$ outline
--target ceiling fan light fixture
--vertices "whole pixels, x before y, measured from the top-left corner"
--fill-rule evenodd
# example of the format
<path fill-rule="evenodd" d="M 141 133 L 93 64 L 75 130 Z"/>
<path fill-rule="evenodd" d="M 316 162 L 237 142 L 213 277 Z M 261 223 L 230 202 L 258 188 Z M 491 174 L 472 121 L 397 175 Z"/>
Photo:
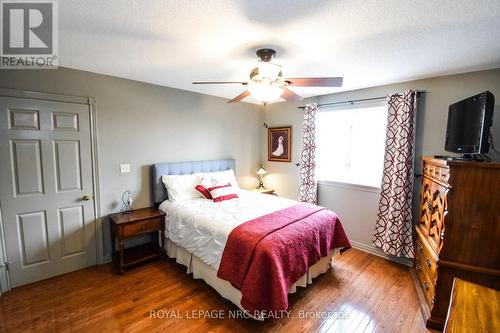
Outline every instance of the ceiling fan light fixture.
<path fill-rule="evenodd" d="M 255 98 L 265 104 L 279 100 L 281 98 L 286 101 L 296 102 L 302 100 L 302 97 L 298 95 L 287 87 L 289 86 L 304 87 L 341 87 L 343 82 L 343 77 L 284 78 L 280 65 L 271 62 L 275 57 L 276 51 L 269 48 L 259 49 L 256 53 L 259 59 L 256 67 L 250 71 L 248 82 L 234 81 L 203 81 L 193 82 L 193 84 L 236 84 L 247 85 L 248 89 L 227 102 L 232 103 L 241 101 L 251 94 Z"/>
<path fill-rule="evenodd" d="M 274 81 L 278 79 L 281 75 L 281 66 L 276 64 L 271 63 L 269 62 L 259 61 L 258 64 L 258 76 L 261 78 L 266 78 L 272 81 Z"/>
<path fill-rule="evenodd" d="M 251 79 L 248 83 L 248 89 L 255 98 L 263 103 L 270 103 L 278 100 L 283 92 L 283 87 L 279 86 L 279 85 L 267 80 L 263 81 L 256 82 Z"/>

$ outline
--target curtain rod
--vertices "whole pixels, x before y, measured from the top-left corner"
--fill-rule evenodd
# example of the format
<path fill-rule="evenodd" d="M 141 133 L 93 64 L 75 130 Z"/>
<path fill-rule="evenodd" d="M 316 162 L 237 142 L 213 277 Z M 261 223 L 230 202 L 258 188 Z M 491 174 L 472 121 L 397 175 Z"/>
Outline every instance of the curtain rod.
<path fill-rule="evenodd" d="M 361 99 L 349 100 L 337 102 L 326 103 L 322 104 L 318 104 L 318 107 L 335 105 L 344 104 L 353 104 L 359 102 L 369 101 L 376 100 L 385 99 L 388 97 L 386 96 L 381 96 L 377 97 L 367 98 Z M 427 91 L 417 91 L 417 96 L 427 93 Z M 306 107 L 304 106 L 299 106 L 298 109 L 303 109 Z"/>

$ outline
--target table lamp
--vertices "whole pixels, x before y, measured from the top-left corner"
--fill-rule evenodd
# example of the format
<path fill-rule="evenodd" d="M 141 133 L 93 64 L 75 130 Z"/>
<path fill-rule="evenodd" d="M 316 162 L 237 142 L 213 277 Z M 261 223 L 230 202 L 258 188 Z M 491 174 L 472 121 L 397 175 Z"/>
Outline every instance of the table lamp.
<path fill-rule="evenodd" d="M 267 174 L 266 173 L 266 170 L 261 166 L 257 171 L 257 175 L 261 176 L 260 177 L 260 181 L 259 185 L 257 189 L 265 189 L 265 186 L 263 184 L 263 175 Z"/>
<path fill-rule="evenodd" d="M 131 206 L 133 201 L 131 191 L 127 190 L 123 192 L 122 197 L 122 201 L 125 207 L 124 211 L 121 213 L 127 214 L 131 214 L 133 211 Z"/>

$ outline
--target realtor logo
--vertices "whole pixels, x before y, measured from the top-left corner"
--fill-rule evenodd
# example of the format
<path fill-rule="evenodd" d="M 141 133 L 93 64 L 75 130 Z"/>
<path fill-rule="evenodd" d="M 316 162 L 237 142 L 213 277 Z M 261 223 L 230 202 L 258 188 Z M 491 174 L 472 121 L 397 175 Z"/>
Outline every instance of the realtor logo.
<path fill-rule="evenodd" d="M 0 68 L 11 69 L 48 69 L 57 68 L 58 62 L 57 52 L 58 50 L 58 37 L 57 2 L 53 0 L 27 1 L 22 0 L 0 0 L 0 4 L 1 12 L 0 16 L 2 21 L 1 28 L 1 57 Z"/>

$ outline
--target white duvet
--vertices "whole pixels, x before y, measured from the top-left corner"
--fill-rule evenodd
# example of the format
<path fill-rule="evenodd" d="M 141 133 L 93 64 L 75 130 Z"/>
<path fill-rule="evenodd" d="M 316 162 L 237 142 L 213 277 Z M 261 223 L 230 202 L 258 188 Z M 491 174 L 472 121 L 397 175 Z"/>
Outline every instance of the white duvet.
<path fill-rule="evenodd" d="M 218 269 L 224 248 L 229 234 L 235 227 L 247 221 L 296 204 L 295 201 L 271 195 L 242 190 L 238 193 L 240 198 L 216 203 L 211 200 L 199 198 L 173 202 L 166 200 L 158 208 L 166 213 L 166 234 L 169 239 L 187 250 L 215 269 Z"/>

